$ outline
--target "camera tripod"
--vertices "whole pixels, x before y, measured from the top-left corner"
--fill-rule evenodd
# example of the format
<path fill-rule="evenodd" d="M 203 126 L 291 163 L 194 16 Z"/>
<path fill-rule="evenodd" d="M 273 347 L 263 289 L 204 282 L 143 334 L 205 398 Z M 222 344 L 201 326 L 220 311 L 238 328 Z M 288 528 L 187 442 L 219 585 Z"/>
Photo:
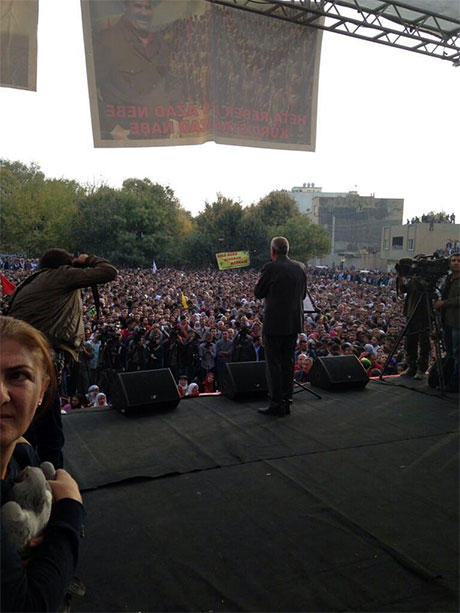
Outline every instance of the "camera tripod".
<path fill-rule="evenodd" d="M 315 305 L 312 297 L 308 290 L 306 290 L 306 295 L 303 302 L 303 308 L 304 314 L 315 313 L 319 312 Z M 323 399 L 320 395 L 306 386 L 305 382 L 300 382 L 294 379 L 293 384 L 301 388 L 293 392 L 293 394 L 303 393 L 303 391 L 307 391 L 319 399 Z"/>
<path fill-rule="evenodd" d="M 411 326 L 414 321 L 416 312 L 420 306 L 424 307 L 424 312 L 427 317 L 427 324 L 414 333 L 418 333 L 423 330 L 427 330 L 429 338 L 433 341 L 435 356 L 435 361 L 438 373 L 439 387 L 442 397 L 445 393 L 445 386 L 441 355 L 441 344 L 442 338 L 437 314 L 432 303 L 432 298 L 435 287 L 431 285 L 423 287 L 418 298 L 416 303 L 411 312 L 404 327 L 400 332 L 387 358 L 380 375 L 379 380 L 383 379 L 385 371 L 391 359 L 397 350 L 402 338 L 407 335 L 407 331 Z"/>

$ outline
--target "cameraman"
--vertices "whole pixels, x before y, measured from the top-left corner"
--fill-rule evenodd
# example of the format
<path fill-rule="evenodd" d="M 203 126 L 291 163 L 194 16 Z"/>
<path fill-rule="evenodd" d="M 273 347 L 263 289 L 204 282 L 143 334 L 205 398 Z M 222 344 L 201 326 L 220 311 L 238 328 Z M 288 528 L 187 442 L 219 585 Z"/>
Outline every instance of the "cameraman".
<path fill-rule="evenodd" d="M 403 314 L 407 317 L 408 323 L 405 334 L 405 347 L 407 358 L 407 367 L 400 375 L 404 377 L 411 377 L 421 380 L 425 379 L 425 373 L 428 367 L 430 352 L 430 329 L 428 308 L 426 299 L 424 295 L 426 291 L 422 283 L 417 278 L 411 278 L 406 281 L 400 276 L 397 277 L 397 290 L 406 294 L 403 310 Z"/>
<path fill-rule="evenodd" d="M 100 341 L 101 343 L 99 353 L 98 370 L 100 374 L 106 377 L 107 371 L 111 370 L 122 371 L 122 366 L 120 357 L 121 345 L 121 337 L 118 329 L 109 325 L 102 328 L 100 332 Z M 103 389 L 109 389 L 106 384 Z"/>
<path fill-rule="evenodd" d="M 215 372 L 215 361 L 217 352 L 216 346 L 212 341 L 212 335 L 209 331 L 205 335 L 204 343 L 203 341 L 199 346 L 199 354 L 201 370 L 201 377 L 199 378 L 204 378 L 209 371 Z"/>
<path fill-rule="evenodd" d="M 85 339 L 81 293 L 80 289 L 115 280 L 118 271 L 105 259 L 92 255 L 83 254 L 75 259 L 67 251 L 60 249 L 50 249 L 43 253 L 39 262 L 39 269 L 23 281 L 16 289 L 10 300 L 8 315 L 27 322 L 45 334 L 54 349 L 54 359 L 58 380 L 60 379 L 65 363 L 71 360 L 78 361 L 79 353 Z M 64 443 L 58 391 L 56 397 L 50 407 L 27 434 L 28 440 L 35 445 L 41 462 L 47 460 L 53 463 L 56 469 L 63 466 L 62 448 Z"/>
<path fill-rule="evenodd" d="M 446 279 L 442 290 L 441 299 L 436 301 L 433 306 L 440 311 L 443 330 L 444 341 L 446 352 L 446 357 L 452 359 L 452 369 L 450 377 L 446 382 L 446 391 L 451 392 L 459 392 L 459 378 L 460 360 L 459 360 L 460 348 L 460 253 L 455 253 L 450 255 L 450 265 L 451 273 Z"/>
<path fill-rule="evenodd" d="M 143 370 L 146 368 L 147 360 L 147 350 L 144 341 L 144 335 L 145 329 L 137 327 L 132 338 L 129 342 L 127 360 L 127 371 L 131 372 Z"/>
<path fill-rule="evenodd" d="M 233 342 L 233 347 L 232 362 L 238 362 L 251 361 L 255 360 L 254 353 L 252 349 L 252 337 L 249 335 L 248 330 L 244 323 L 240 329 Z"/>

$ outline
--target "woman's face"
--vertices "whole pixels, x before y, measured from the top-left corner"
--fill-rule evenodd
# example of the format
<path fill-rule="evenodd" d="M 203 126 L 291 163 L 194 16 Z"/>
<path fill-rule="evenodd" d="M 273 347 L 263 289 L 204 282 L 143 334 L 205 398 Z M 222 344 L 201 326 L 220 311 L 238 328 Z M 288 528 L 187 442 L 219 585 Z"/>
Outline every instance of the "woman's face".
<path fill-rule="evenodd" d="M 106 398 L 105 394 L 103 397 L 102 395 L 98 397 L 97 402 L 99 406 L 105 406 L 106 404 Z"/>
<path fill-rule="evenodd" d="M 49 382 L 49 378 L 45 376 L 38 356 L 15 340 L 8 339 L 2 342 L 2 349 L 0 355 L 0 444 L 5 446 L 11 444 L 26 432 L 35 414 L 37 408 L 41 402 Z"/>

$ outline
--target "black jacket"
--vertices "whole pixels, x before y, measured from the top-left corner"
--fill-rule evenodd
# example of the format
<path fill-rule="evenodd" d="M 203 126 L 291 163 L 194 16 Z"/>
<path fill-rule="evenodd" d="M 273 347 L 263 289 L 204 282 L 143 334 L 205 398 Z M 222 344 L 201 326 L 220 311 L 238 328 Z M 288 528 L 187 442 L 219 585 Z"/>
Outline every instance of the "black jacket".
<path fill-rule="evenodd" d="M 257 357 L 255 348 L 254 343 L 251 343 L 250 347 L 248 349 L 248 361 L 256 361 Z M 264 345 L 260 345 L 259 352 L 259 361 L 264 361 L 265 359 L 265 350 L 263 346 Z"/>
<path fill-rule="evenodd" d="M 291 335 L 302 331 L 304 318 L 303 301 L 306 295 L 306 270 L 303 264 L 291 259 L 287 256 L 278 256 L 275 260 L 265 264 L 254 291 L 256 298 L 265 298 L 263 329 L 264 335 Z"/>

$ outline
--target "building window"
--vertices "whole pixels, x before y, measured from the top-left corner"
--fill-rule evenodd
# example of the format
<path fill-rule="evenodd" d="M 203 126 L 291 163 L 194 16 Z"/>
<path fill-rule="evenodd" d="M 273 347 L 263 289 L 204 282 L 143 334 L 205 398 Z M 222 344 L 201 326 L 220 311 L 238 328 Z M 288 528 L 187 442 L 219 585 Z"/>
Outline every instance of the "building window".
<path fill-rule="evenodd" d="M 384 239 L 383 246 L 384 250 L 389 250 L 389 241 L 388 239 Z"/>
<path fill-rule="evenodd" d="M 396 237 L 392 237 L 392 249 L 397 250 L 402 250 L 403 248 L 403 236 L 398 236 Z"/>
<path fill-rule="evenodd" d="M 409 251 L 413 251 L 414 249 L 414 239 L 412 238 L 410 239 L 408 239 L 407 246 L 407 250 Z"/>

